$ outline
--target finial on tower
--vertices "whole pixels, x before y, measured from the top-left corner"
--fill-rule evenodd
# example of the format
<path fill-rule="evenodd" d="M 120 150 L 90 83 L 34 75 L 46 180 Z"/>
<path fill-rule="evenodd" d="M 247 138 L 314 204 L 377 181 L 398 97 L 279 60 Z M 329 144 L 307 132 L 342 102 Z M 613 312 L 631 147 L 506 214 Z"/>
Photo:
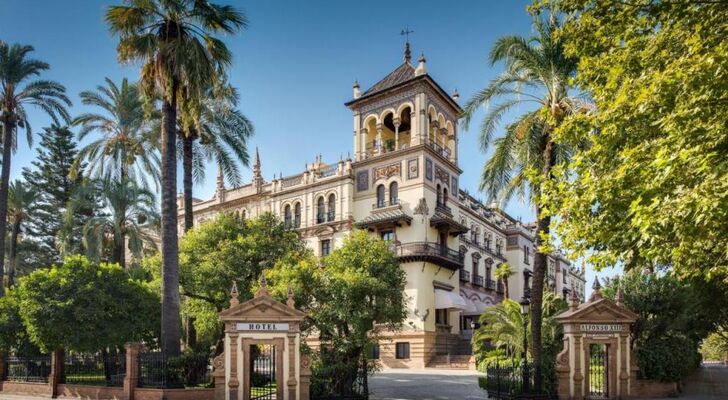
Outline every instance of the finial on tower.
<path fill-rule="evenodd" d="M 355 99 L 358 99 L 361 95 L 360 86 L 357 80 L 355 80 L 353 86 L 353 94 Z"/>
<path fill-rule="evenodd" d="M 261 170 L 261 165 L 258 147 L 256 145 L 256 150 L 255 159 L 253 167 L 253 183 L 257 190 L 260 191 L 264 181 L 262 177 Z"/>
<path fill-rule="evenodd" d="M 426 74 L 426 69 L 425 65 L 426 61 L 424 54 L 422 52 L 418 60 L 419 64 L 415 70 L 415 76 L 418 76 Z"/>
<path fill-rule="evenodd" d="M 234 280 L 233 282 L 230 294 L 231 297 L 230 302 L 230 307 L 235 306 L 239 304 L 239 300 L 238 299 L 239 293 L 236 282 Z"/>
<path fill-rule="evenodd" d="M 590 302 L 596 300 L 597 300 L 602 298 L 601 289 L 601 285 L 598 277 L 595 277 L 595 278 L 594 282 L 592 286 L 593 292 L 590 298 Z"/>
<path fill-rule="evenodd" d="M 579 307 L 579 299 L 576 293 L 575 287 L 572 283 L 571 287 L 570 300 L 570 308 L 573 310 Z"/>
<path fill-rule="evenodd" d="M 411 59 L 411 53 L 409 41 L 409 35 L 410 33 L 414 33 L 415 32 L 411 30 L 410 31 L 408 26 L 403 30 L 401 31 L 400 35 L 405 36 L 404 60 L 405 63 L 409 63 Z"/>
<path fill-rule="evenodd" d="M 295 307 L 294 295 L 293 290 L 289 283 L 287 291 L 287 305 L 292 308 L 296 308 Z"/>
<path fill-rule="evenodd" d="M 269 295 L 269 293 L 267 290 L 267 281 L 265 275 L 265 273 L 262 273 L 261 275 L 259 288 L 255 295 L 256 298 L 267 295 Z"/>
<path fill-rule="evenodd" d="M 617 282 L 617 290 L 615 298 L 615 303 L 619 306 L 623 306 L 623 296 L 621 288 L 621 284 L 618 280 Z"/>
<path fill-rule="evenodd" d="M 460 96 L 459 92 L 456 88 L 454 92 L 452 95 L 453 100 L 458 101 Z"/>

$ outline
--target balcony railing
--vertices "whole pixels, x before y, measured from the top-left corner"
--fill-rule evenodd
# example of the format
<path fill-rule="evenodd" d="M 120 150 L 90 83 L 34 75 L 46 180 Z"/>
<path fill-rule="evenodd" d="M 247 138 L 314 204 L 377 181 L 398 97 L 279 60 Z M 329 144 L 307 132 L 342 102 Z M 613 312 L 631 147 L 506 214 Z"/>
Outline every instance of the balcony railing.
<path fill-rule="evenodd" d="M 476 286 L 483 286 L 484 282 L 484 280 L 483 276 L 477 275 L 473 275 L 473 279 L 472 283 Z"/>
<path fill-rule="evenodd" d="M 493 280 L 489 278 L 488 277 L 485 281 L 485 288 L 492 290 L 496 290 L 496 282 Z"/>
<path fill-rule="evenodd" d="M 449 149 L 448 148 L 444 148 L 438 144 L 432 142 L 428 142 L 428 144 L 436 153 L 449 160 L 450 158 L 451 153 Z"/>
<path fill-rule="evenodd" d="M 449 249 L 446 245 L 442 245 L 437 243 L 423 242 L 412 242 L 410 243 L 404 243 L 399 245 L 394 248 L 395 255 L 404 262 L 415 261 L 426 261 L 450 269 L 455 270 L 462 269 L 464 265 L 464 255 L 455 250 Z"/>
<path fill-rule="evenodd" d="M 436 203 L 436 210 L 444 212 L 450 215 L 452 215 L 452 211 L 450 207 L 445 204 L 444 202 L 438 201 Z"/>
<path fill-rule="evenodd" d="M 335 212 L 326 212 L 324 213 L 318 213 L 316 219 L 316 224 L 320 224 L 328 222 L 331 222 L 335 221 Z"/>
<path fill-rule="evenodd" d="M 466 281 L 466 282 L 470 281 L 470 272 L 466 270 L 460 270 L 460 280 L 462 281 Z"/>
<path fill-rule="evenodd" d="M 506 260 L 498 247 L 495 252 L 489 246 L 485 246 L 484 243 L 480 243 L 476 241 L 474 241 L 472 237 L 468 234 L 460 235 L 460 239 L 464 242 L 468 244 L 476 247 L 486 253 L 490 254 L 491 256 L 498 257 L 504 260 Z"/>
<path fill-rule="evenodd" d="M 398 206 L 400 205 L 400 203 L 399 199 L 393 199 L 395 200 L 385 201 L 378 201 L 373 204 L 372 207 L 373 210 Z"/>

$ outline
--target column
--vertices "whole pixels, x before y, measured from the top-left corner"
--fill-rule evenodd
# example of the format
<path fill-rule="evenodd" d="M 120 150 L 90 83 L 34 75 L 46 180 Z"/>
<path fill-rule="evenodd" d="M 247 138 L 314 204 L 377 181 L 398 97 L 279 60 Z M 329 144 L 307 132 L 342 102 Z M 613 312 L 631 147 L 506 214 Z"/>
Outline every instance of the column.
<path fill-rule="evenodd" d="M 620 334 L 618 340 L 620 341 L 619 346 L 620 367 L 619 378 L 619 394 L 622 398 L 626 398 L 629 394 L 629 379 L 630 375 L 628 369 L 630 364 L 627 355 L 627 346 L 629 346 L 628 337 L 630 335 L 624 334 Z"/>
<path fill-rule="evenodd" d="M 288 371 L 288 379 L 286 383 L 288 391 L 288 399 L 295 399 L 297 390 L 298 382 L 296 378 L 296 363 L 295 363 L 297 351 L 296 346 L 296 336 L 297 336 L 295 332 L 288 332 L 287 336 L 288 342 L 286 346 L 287 347 L 288 359 L 289 370 Z M 281 368 L 283 367 L 281 364 Z"/>
<path fill-rule="evenodd" d="M 360 131 L 360 156 L 359 161 L 366 159 L 366 138 L 368 133 L 368 129 L 363 127 Z"/>
<path fill-rule="evenodd" d="M 395 130 L 395 150 L 399 150 L 399 128 L 401 124 L 399 118 L 395 118 L 393 122 L 394 122 Z"/>
<path fill-rule="evenodd" d="M 58 394 L 58 385 L 61 383 L 63 375 L 64 359 L 64 350 L 57 350 L 52 352 L 51 357 L 51 372 L 49 378 L 49 385 L 50 389 L 51 397 L 55 398 Z"/>
<path fill-rule="evenodd" d="M 135 389 L 138 385 L 139 369 L 138 361 L 142 346 L 141 343 L 132 342 L 134 343 L 127 343 L 125 346 L 126 353 L 125 357 L 126 361 L 126 366 L 125 375 L 123 383 L 123 400 L 134 400 L 134 393 Z"/>
<path fill-rule="evenodd" d="M 230 353 L 230 377 L 229 381 L 227 385 L 229 389 L 228 390 L 230 400 L 238 398 L 238 389 L 240 385 L 238 378 L 238 370 L 237 372 L 238 364 L 238 334 L 229 334 L 228 336 Z"/>
<path fill-rule="evenodd" d="M 584 395 L 583 390 L 584 380 L 584 376 L 581 370 L 581 361 L 584 353 L 582 347 L 582 338 L 580 334 L 574 336 L 575 349 L 574 354 L 574 374 L 573 378 L 574 382 L 574 391 L 571 395 L 575 398 L 583 398 Z"/>
<path fill-rule="evenodd" d="M 376 124 L 377 135 L 376 133 L 376 139 L 377 143 L 375 153 L 377 154 L 381 154 L 383 153 L 383 149 L 382 138 L 383 127 L 381 123 Z"/>

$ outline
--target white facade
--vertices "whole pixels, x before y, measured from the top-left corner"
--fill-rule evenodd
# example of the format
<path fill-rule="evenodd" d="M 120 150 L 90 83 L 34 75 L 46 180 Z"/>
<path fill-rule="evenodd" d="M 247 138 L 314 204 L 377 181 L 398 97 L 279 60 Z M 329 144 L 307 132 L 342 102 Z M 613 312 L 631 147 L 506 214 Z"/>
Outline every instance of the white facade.
<path fill-rule="evenodd" d="M 263 181 L 260 158 L 256 154 L 253 183 L 227 190 L 219 179 L 215 197 L 206 201 L 196 200 L 192 207 L 196 225 L 221 212 L 232 212 L 248 219 L 269 211 L 275 214 L 297 231 L 317 255 L 321 256 L 341 245 L 346 235 L 355 229 L 364 229 L 392 243 L 392 247 L 407 275 L 405 291 L 410 300 L 408 318 L 402 332 L 391 335 L 392 341 L 380 344 L 380 357 L 386 367 L 425 367 L 439 355 L 468 344 L 471 323 L 486 307 L 502 301 L 504 286 L 495 281 L 495 268 L 507 261 L 515 272 L 508 280 L 509 298 L 520 299 L 531 269 L 534 255 L 533 230 L 495 207 L 484 205 L 459 188 L 458 141 L 458 117 L 461 111 L 457 95 L 450 96 L 426 73 L 424 56 L 420 58 L 417 66 L 411 65 L 407 46 L 404 62 L 390 74 L 363 93 L 355 82 L 353 100 L 345 104 L 353 113 L 353 158 L 326 164 L 319 157 L 300 174 Z M 583 299 L 584 273 L 573 268 L 563 255 L 556 253 L 549 259 L 548 287 L 561 294 L 574 287 Z M 183 230 L 183 203 L 179 199 L 180 234 Z"/>

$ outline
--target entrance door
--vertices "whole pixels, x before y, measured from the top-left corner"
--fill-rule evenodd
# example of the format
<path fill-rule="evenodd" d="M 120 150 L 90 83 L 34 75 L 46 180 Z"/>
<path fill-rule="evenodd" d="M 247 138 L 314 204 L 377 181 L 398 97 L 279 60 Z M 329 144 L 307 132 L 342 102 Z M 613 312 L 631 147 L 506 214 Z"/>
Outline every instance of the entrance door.
<path fill-rule="evenodd" d="M 249 399 L 254 400 L 274 400 L 278 398 L 278 391 L 284 388 L 277 388 L 276 375 L 276 346 L 266 344 L 250 345 L 249 392 Z"/>
<path fill-rule="evenodd" d="M 608 388 L 608 356 L 607 345 L 603 344 L 599 344 L 591 343 L 589 349 L 588 380 L 588 390 L 590 399 L 606 399 L 609 397 Z"/>

